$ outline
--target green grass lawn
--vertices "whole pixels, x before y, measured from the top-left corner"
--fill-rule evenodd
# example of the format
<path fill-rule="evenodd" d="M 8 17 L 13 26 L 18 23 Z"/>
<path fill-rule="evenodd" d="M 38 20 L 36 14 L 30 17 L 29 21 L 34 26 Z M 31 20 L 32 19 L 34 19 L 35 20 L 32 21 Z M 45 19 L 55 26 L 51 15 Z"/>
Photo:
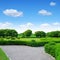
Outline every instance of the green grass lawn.
<path fill-rule="evenodd" d="M 4 51 L 0 48 L 0 60 L 9 60 L 9 59 L 6 55 Z"/>

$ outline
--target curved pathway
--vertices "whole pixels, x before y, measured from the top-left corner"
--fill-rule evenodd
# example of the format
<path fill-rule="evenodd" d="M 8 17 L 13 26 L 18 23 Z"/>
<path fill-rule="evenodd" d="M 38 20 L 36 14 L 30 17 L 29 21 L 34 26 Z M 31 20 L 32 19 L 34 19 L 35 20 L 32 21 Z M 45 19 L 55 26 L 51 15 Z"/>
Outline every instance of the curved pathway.
<path fill-rule="evenodd" d="M 12 46 L 0 46 L 6 53 L 10 58 L 12 60 L 54 60 L 54 58 L 44 52 L 44 48 L 42 47 L 34 47 L 22 46 L 16 46 L 10 45 Z"/>

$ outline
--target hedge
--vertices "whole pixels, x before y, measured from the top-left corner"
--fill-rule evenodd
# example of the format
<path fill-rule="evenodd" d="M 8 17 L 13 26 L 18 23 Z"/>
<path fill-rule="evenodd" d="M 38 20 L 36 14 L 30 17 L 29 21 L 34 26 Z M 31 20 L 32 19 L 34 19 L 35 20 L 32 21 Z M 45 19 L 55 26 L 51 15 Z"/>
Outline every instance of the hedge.
<path fill-rule="evenodd" d="M 36 47 L 43 46 L 47 43 L 49 42 L 37 42 L 34 40 L 29 41 L 17 40 L 0 40 L 0 45 L 23 45 Z"/>
<path fill-rule="evenodd" d="M 55 56 L 55 60 L 60 60 L 60 48 L 58 48 L 56 47 L 56 43 L 55 42 L 51 42 L 49 43 L 44 46 L 45 48 L 45 52 L 53 56 L 54 58 Z"/>

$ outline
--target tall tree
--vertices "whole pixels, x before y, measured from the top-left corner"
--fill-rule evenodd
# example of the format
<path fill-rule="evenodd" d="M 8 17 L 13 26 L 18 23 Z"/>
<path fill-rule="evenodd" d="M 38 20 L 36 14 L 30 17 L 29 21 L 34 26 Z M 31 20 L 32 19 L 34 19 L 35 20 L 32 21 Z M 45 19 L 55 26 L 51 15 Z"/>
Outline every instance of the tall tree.
<path fill-rule="evenodd" d="M 32 33 L 32 31 L 30 30 L 26 30 L 24 33 L 25 38 L 26 37 L 30 37 Z"/>

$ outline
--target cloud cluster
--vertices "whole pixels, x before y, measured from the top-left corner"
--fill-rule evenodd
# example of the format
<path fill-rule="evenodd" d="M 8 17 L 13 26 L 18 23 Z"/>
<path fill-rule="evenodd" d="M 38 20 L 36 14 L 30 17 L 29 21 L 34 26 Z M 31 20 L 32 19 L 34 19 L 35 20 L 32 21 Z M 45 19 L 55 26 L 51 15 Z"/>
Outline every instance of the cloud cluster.
<path fill-rule="evenodd" d="M 38 26 L 36 26 L 36 25 L 32 23 L 28 23 L 20 25 L 19 26 L 16 30 L 20 33 L 26 31 L 24 30 L 30 29 L 34 32 L 33 33 L 36 31 L 43 31 L 48 32 L 53 31 L 60 30 L 60 23 L 56 22 L 54 23 L 52 23 L 48 24 L 50 23 L 45 23 L 41 24 Z"/>
<path fill-rule="evenodd" d="M 54 2 L 50 2 L 50 6 L 55 6 L 57 4 Z"/>
<path fill-rule="evenodd" d="M 56 22 L 54 23 L 53 24 L 53 25 L 58 26 L 60 26 L 60 23 Z"/>
<path fill-rule="evenodd" d="M 0 23 L 0 29 L 14 29 L 18 31 L 20 33 L 24 32 L 25 30 L 30 29 L 34 32 L 33 33 L 36 31 L 43 31 L 47 32 L 51 31 L 60 30 L 60 23 L 57 22 L 49 24 L 50 23 L 44 23 L 37 26 L 34 24 L 30 22 L 29 22 L 25 24 L 17 25 L 16 26 L 12 23 L 6 22 L 4 23 Z"/>
<path fill-rule="evenodd" d="M 48 11 L 44 9 L 42 9 L 38 11 L 38 13 L 45 16 L 49 16 L 52 15 L 52 12 Z M 56 4 L 56 2 L 52 2 L 54 1 L 50 2 L 50 6 L 55 6 Z"/>
<path fill-rule="evenodd" d="M 3 22 L 5 23 L 0 23 L 0 29 L 5 29 L 12 28 L 12 25 L 14 24 L 7 22 Z"/>
<path fill-rule="evenodd" d="M 16 30 L 19 32 L 23 32 L 28 29 L 33 29 L 31 28 L 35 25 L 29 22 L 28 23 L 19 25 Z"/>
<path fill-rule="evenodd" d="M 38 13 L 45 16 L 45 15 L 48 16 L 52 15 L 52 13 L 46 10 L 43 9 L 38 12 Z"/>
<path fill-rule="evenodd" d="M 40 30 L 47 32 L 51 31 L 60 30 L 60 23 L 56 22 L 54 23 L 50 23 L 52 24 L 45 23 L 40 25 Z"/>
<path fill-rule="evenodd" d="M 19 11 L 15 9 L 7 9 L 3 11 L 4 14 L 8 16 L 16 17 L 23 16 L 23 12 L 21 11 Z M 48 16 L 52 15 L 52 12 L 48 11 L 44 9 L 42 9 L 38 11 L 39 14 Z M 51 1 L 50 4 L 50 6 L 55 6 L 56 4 L 56 2 Z"/>
<path fill-rule="evenodd" d="M 16 17 L 23 16 L 23 12 L 15 10 L 16 9 L 7 9 L 3 11 L 4 14 L 8 16 Z"/>

